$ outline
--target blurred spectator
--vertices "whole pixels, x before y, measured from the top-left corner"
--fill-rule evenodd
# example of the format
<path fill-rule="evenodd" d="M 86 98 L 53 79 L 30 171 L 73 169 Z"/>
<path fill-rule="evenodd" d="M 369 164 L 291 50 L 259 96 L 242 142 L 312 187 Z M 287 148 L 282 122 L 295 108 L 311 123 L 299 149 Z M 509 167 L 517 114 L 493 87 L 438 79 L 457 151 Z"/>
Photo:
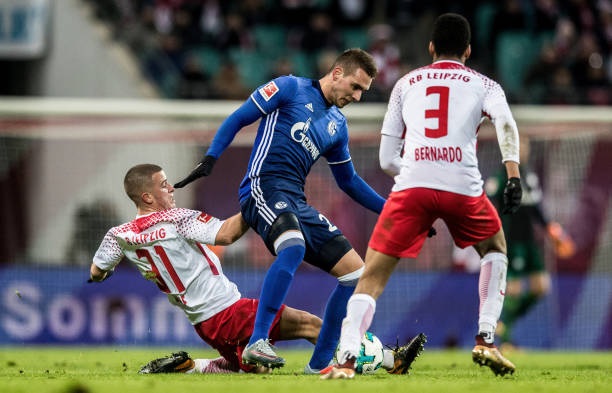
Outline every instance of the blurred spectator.
<path fill-rule="evenodd" d="M 244 24 L 244 20 L 242 16 L 235 12 L 230 12 L 225 18 L 225 25 L 222 31 L 219 35 L 217 44 L 220 49 L 225 51 L 234 49 L 251 50 L 255 48 L 255 42 L 252 31 Z"/>
<path fill-rule="evenodd" d="M 570 67 L 573 79 L 577 87 L 583 92 L 581 101 L 585 104 L 598 105 L 610 105 L 609 94 L 610 85 L 605 72 L 604 57 L 596 39 L 594 34 L 589 33 L 581 34 L 577 47 L 577 54 Z"/>
<path fill-rule="evenodd" d="M 529 104 L 541 104 L 543 99 L 543 95 L 548 86 L 552 85 L 553 83 L 554 70 L 563 66 L 557 54 L 556 47 L 552 44 L 545 44 L 542 48 L 538 59 L 528 70 L 525 77 L 524 84 L 529 92 L 529 98 L 527 99 Z"/>
<path fill-rule="evenodd" d="M 569 0 L 567 6 L 567 14 L 580 34 L 584 32 L 595 31 L 597 23 L 596 9 L 595 2 L 590 0 Z"/>
<path fill-rule="evenodd" d="M 578 92 L 574 85 L 571 73 L 566 67 L 559 66 L 554 69 L 550 70 L 551 74 L 551 83 L 546 88 L 543 94 L 542 104 L 547 105 L 577 105 L 580 101 Z"/>
<path fill-rule="evenodd" d="M 159 0 L 155 2 L 155 5 L 153 15 L 153 19 L 156 31 L 163 34 L 167 34 L 171 32 L 173 27 L 173 9 L 174 4 L 170 1 Z"/>
<path fill-rule="evenodd" d="M 273 16 L 273 20 L 277 23 L 281 24 L 289 28 L 293 28 L 295 27 L 300 29 L 306 26 L 308 19 L 315 9 L 317 5 L 317 0 L 280 0 L 276 6 L 272 9 Z"/>
<path fill-rule="evenodd" d="M 329 72 L 333 64 L 340 53 L 334 50 L 324 50 L 318 54 L 316 65 L 316 69 L 317 68 L 315 77 L 319 77 Z"/>
<path fill-rule="evenodd" d="M 520 0 L 503 0 L 503 2 L 494 15 L 491 30 L 490 40 L 488 47 L 493 55 L 494 59 L 498 48 L 497 41 L 501 34 L 508 32 L 524 32 L 528 31 L 527 15 Z M 497 67 L 496 63 L 494 66 Z"/>
<path fill-rule="evenodd" d="M 414 1 L 388 1 L 385 5 L 384 13 L 386 22 L 391 24 L 396 28 L 402 28 L 412 26 L 418 23 L 418 20 L 429 12 L 436 13 L 430 9 L 438 2 Z"/>
<path fill-rule="evenodd" d="M 115 208 L 111 202 L 102 199 L 98 199 L 89 203 L 81 204 L 77 209 L 73 218 L 73 232 L 70 238 L 71 241 L 66 251 L 66 263 L 72 265 L 80 265 L 89 266 L 98 247 L 100 239 L 104 237 L 108 229 L 119 224 L 120 220 Z"/>
<path fill-rule="evenodd" d="M 226 59 L 221 66 L 221 67 L 212 83 L 212 98 L 218 99 L 237 100 L 244 100 L 249 96 L 250 91 L 243 83 L 236 64 L 229 59 Z"/>
<path fill-rule="evenodd" d="M 242 0 L 238 8 L 238 13 L 244 18 L 244 23 L 247 27 L 252 28 L 255 26 L 265 24 L 273 22 L 272 21 L 267 8 L 265 0 Z"/>
<path fill-rule="evenodd" d="M 282 57 L 277 60 L 274 63 L 272 71 L 266 79 L 271 80 L 276 78 L 280 76 L 286 75 L 295 74 L 294 65 L 290 58 L 286 57 Z"/>
<path fill-rule="evenodd" d="M 308 24 L 303 31 L 299 40 L 299 49 L 309 53 L 313 53 L 325 50 L 334 50 L 338 51 L 343 49 L 343 43 L 340 34 L 329 15 L 321 11 L 316 11 L 309 19 Z"/>
<path fill-rule="evenodd" d="M 577 40 L 577 35 L 576 30 L 573 23 L 568 19 L 564 17 L 559 22 L 555 34 L 554 41 L 556 50 L 559 56 L 565 58 L 571 55 L 574 46 Z"/>
<path fill-rule="evenodd" d="M 183 45 L 187 47 L 198 45 L 204 41 L 203 34 L 196 23 L 194 22 L 195 12 L 195 8 L 186 6 L 178 8 L 174 11 L 172 16 L 173 22 L 172 32 L 181 39 Z"/>
<path fill-rule="evenodd" d="M 608 1 L 602 4 L 606 4 L 602 7 L 600 15 L 602 35 L 605 43 L 604 48 L 609 55 L 612 48 L 612 1 Z"/>
<path fill-rule="evenodd" d="M 400 78 L 400 50 L 393 40 L 394 36 L 394 30 L 390 25 L 384 24 L 378 24 L 371 27 L 368 32 L 370 43 L 368 50 L 374 58 L 378 68 L 378 73 L 372 84 L 371 90 L 378 100 L 385 101 L 388 97 L 395 83 Z"/>
<path fill-rule="evenodd" d="M 200 60 L 198 56 L 192 54 L 185 57 L 186 58 L 183 66 L 180 80 L 178 84 L 176 96 L 181 99 L 206 99 L 212 97 L 211 86 L 211 77 L 206 71 L 205 67 Z"/>
<path fill-rule="evenodd" d="M 374 0 L 332 0 L 330 6 L 329 13 L 335 23 L 342 27 L 362 27 L 367 25 L 374 15 Z"/>
<path fill-rule="evenodd" d="M 197 24 L 203 36 L 202 38 L 204 43 L 208 45 L 216 45 L 217 40 L 224 27 L 224 11 L 220 5 L 221 0 L 203 0 L 198 11 L 198 22 Z"/>
<path fill-rule="evenodd" d="M 167 58 L 175 68 L 177 70 L 181 68 L 183 59 L 183 43 L 180 37 L 172 33 L 168 34 L 163 34 L 158 37 L 160 45 L 160 48 Z"/>
<path fill-rule="evenodd" d="M 172 78 L 182 69 L 184 52 L 202 45 L 216 48 L 222 52 L 239 51 L 254 51 L 256 47 L 255 28 L 281 24 L 287 31 L 285 46 L 277 52 L 296 50 L 303 52 L 293 58 L 294 67 L 313 77 L 323 74 L 327 53 L 337 53 L 345 48 L 344 37 L 360 28 L 366 29 L 369 23 L 383 17 L 386 24 L 372 26 L 368 38 L 376 38 L 369 47 L 381 71 L 366 99 L 370 101 L 384 101 L 395 80 L 402 75 L 400 60 L 411 64 L 402 66 L 412 68 L 421 66 L 420 53 L 426 54 L 426 48 L 417 50 L 400 37 L 430 34 L 421 27 L 429 26 L 431 17 L 443 12 L 458 12 L 476 17 L 475 10 L 487 6 L 494 14 L 489 17 L 491 29 L 486 45 L 473 45 L 472 62 L 482 62 L 484 72 L 494 73 L 497 66 L 487 59 L 497 59 L 497 40 L 500 34 L 510 32 L 527 34 L 535 46 L 553 44 L 553 48 L 543 48 L 542 56 L 527 74 L 516 103 L 560 102 L 601 105 L 609 105 L 612 64 L 610 53 L 612 46 L 612 0 L 510 0 L 481 2 L 477 1 L 456 2 L 447 0 L 432 3 L 411 1 L 377 3 L 373 0 L 282 0 L 275 2 L 264 0 L 243 0 L 239 2 L 226 2 L 219 0 L 84 0 L 93 7 L 96 15 L 114 30 L 114 37 L 125 42 L 141 59 L 146 74 L 155 83 L 165 86 L 169 73 Z M 182 82 L 201 77 L 185 69 Z M 288 68 L 287 59 L 278 59 L 276 66 Z M 273 75 L 283 71 L 268 69 L 262 75 Z M 568 97 L 570 90 L 578 97 Z"/>
<path fill-rule="evenodd" d="M 568 0 L 567 14 L 574 25 L 579 36 L 593 35 L 599 47 L 607 49 L 608 55 L 611 43 L 606 37 L 603 23 L 605 19 L 599 16 L 612 12 L 611 7 L 610 0 Z"/>
<path fill-rule="evenodd" d="M 561 11 L 558 2 L 555 0 L 536 0 L 534 3 L 534 33 L 547 33 L 554 34 L 559 20 L 561 16 Z"/>
<path fill-rule="evenodd" d="M 183 60 L 183 49 L 182 42 L 179 38 L 172 34 L 165 34 L 156 36 L 156 47 L 152 50 L 142 54 L 141 61 L 143 72 L 146 76 L 160 88 L 164 88 L 164 85 L 169 76 L 175 75 L 181 69 Z"/>
<path fill-rule="evenodd" d="M 152 4 L 147 4 L 140 8 L 134 18 L 129 20 L 129 23 L 125 23 L 122 28 L 117 29 L 115 33 L 118 38 L 124 40 L 129 47 L 138 55 L 154 50 L 158 45 L 157 34 L 154 22 L 154 8 Z"/>

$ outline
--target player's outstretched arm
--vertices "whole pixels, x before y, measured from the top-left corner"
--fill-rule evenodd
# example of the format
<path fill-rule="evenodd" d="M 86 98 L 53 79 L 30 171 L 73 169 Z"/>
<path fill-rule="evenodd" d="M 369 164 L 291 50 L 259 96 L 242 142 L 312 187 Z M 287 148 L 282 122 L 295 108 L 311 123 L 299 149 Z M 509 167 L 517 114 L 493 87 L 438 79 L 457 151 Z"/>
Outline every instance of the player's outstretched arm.
<path fill-rule="evenodd" d="M 209 176 L 217 160 L 214 156 L 206 155 L 196 166 L 189 175 L 182 180 L 174 184 L 174 188 L 181 188 L 201 177 Z"/>
<path fill-rule="evenodd" d="M 90 277 L 88 281 L 89 282 L 101 282 L 108 278 L 113 274 L 113 270 L 102 270 L 94 263 L 93 262 L 90 268 Z"/>
<path fill-rule="evenodd" d="M 244 127 L 252 123 L 261 117 L 262 113 L 252 100 L 248 99 L 222 123 L 208 149 L 205 156 L 196 166 L 188 176 L 174 185 L 175 188 L 182 188 L 197 179 L 211 174 L 216 161 L 223 152 L 231 143 L 238 132 Z"/>
<path fill-rule="evenodd" d="M 245 221 L 240 212 L 230 217 L 224 221 L 215 238 L 215 245 L 227 245 L 231 244 L 240 238 L 249 228 L 248 224 Z"/>
<path fill-rule="evenodd" d="M 330 165 L 330 167 L 333 175 L 338 185 L 344 192 L 361 205 L 376 213 L 380 213 L 386 200 L 382 197 L 373 189 L 357 174 L 351 161 L 345 162 L 345 163 Z"/>

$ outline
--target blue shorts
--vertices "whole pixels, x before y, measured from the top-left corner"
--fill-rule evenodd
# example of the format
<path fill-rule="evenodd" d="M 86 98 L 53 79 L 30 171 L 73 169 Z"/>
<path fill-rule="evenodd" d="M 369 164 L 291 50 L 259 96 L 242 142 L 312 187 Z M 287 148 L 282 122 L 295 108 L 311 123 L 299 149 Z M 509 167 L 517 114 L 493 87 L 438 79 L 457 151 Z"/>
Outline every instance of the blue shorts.
<path fill-rule="evenodd" d="M 270 239 L 269 234 L 273 223 L 278 216 L 288 212 L 293 213 L 298 218 L 306 246 L 305 261 L 328 272 L 352 247 L 336 226 L 330 220 L 307 203 L 303 196 L 278 191 L 274 191 L 257 200 L 251 196 L 241 201 L 241 212 L 246 222 L 260 235 L 270 252 L 275 255 L 273 244 L 276 239 Z"/>

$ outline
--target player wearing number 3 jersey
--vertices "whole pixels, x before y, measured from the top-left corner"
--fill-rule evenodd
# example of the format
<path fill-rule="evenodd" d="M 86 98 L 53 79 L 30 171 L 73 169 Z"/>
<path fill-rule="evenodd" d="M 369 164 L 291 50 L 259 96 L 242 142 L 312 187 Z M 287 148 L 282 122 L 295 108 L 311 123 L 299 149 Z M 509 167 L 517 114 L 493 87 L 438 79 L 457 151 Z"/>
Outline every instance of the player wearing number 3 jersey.
<path fill-rule="evenodd" d="M 499 84 L 466 66 L 465 62 L 470 56 L 470 28 L 466 18 L 456 14 L 444 14 L 436 19 L 428 49 L 434 60 L 431 65 L 411 71 L 397 82 L 391 94 L 383 124 L 379 159 L 382 168 L 396 180 L 371 236 L 365 260 L 365 270 L 348 305 L 340 342 L 339 363 L 325 378 L 340 378 L 352 375 L 352 362 L 359 353 L 360 339 L 372 322 L 376 301 L 401 257 L 416 258 L 422 248 L 428 230 L 436 219 L 443 219 L 455 243 L 462 248 L 474 246 L 481 258 L 479 286 L 480 305 L 476 345 L 472 352 L 473 362 L 490 367 L 496 375 L 514 372 L 514 365 L 502 356 L 495 346 L 493 334 L 503 306 L 507 268 L 506 245 L 499 215 L 484 193 L 476 153 L 478 127 L 485 116 L 491 118 L 495 127 L 508 180 L 505 191 L 505 211 L 512 213 L 519 207 L 521 198 L 518 131 L 503 91 Z"/>
<path fill-rule="evenodd" d="M 169 301 L 184 312 L 201 338 L 218 351 L 222 357 L 215 359 L 193 359 L 177 356 L 175 360 L 186 364 L 175 364 L 173 369 L 163 368 L 169 364 L 157 361 L 151 364 L 160 366 L 146 372 L 220 372 L 257 371 L 254 367 L 242 364 L 241 354 L 252 333 L 258 304 L 258 300 L 242 298 L 236 286 L 224 275 L 218 257 L 205 245 L 224 245 L 232 243 L 249 229 L 239 213 L 223 221 L 199 211 L 176 208 L 173 194 L 174 190 L 161 167 L 151 164 L 142 164 L 129 169 L 124 180 L 125 191 L 136 205 L 138 215 L 134 220 L 110 229 L 105 236 L 94 257 L 90 270 L 91 281 L 104 281 L 124 257 L 134 263 L 144 278 L 153 282 L 168 296 Z M 319 318 L 309 313 L 282 305 L 275 315 L 270 331 L 271 341 L 304 338 L 315 344 L 322 322 Z"/>

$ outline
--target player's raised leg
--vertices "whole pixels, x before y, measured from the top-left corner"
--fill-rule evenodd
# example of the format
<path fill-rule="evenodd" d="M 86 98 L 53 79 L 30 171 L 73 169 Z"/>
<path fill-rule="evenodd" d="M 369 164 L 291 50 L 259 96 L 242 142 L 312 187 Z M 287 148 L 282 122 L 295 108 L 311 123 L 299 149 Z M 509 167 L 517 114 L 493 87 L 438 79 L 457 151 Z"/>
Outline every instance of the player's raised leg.
<path fill-rule="evenodd" d="M 355 374 L 355 361 L 358 355 L 361 344 L 361 339 L 370 326 L 372 322 L 376 307 L 376 300 L 382 292 L 390 276 L 398 262 L 398 258 L 390 256 L 368 248 L 366 255 L 366 264 L 364 272 L 360 279 L 353 295 L 350 299 L 347 306 L 347 315 L 343 321 L 338 353 L 337 363 L 322 375 L 321 379 L 336 379 L 353 378 Z"/>

